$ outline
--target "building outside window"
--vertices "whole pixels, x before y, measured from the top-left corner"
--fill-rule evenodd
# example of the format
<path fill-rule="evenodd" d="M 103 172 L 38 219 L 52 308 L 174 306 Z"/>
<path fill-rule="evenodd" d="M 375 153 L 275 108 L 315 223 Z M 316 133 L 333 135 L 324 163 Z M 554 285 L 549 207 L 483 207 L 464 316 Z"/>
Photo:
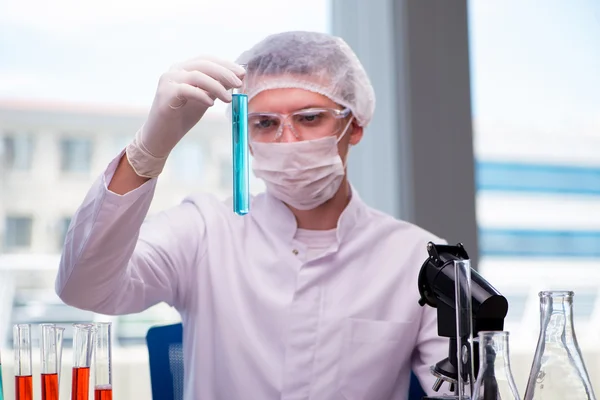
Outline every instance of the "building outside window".
<path fill-rule="evenodd" d="M 93 144 L 90 138 L 79 137 L 77 138 L 62 138 L 60 141 L 60 169 L 63 172 L 78 173 L 89 173 L 91 170 L 91 165 L 93 150 Z"/>
<path fill-rule="evenodd" d="M 4 247 L 6 251 L 10 251 L 30 248 L 32 241 L 32 233 L 33 219 L 29 216 L 7 216 L 5 222 L 5 230 Z"/>
<path fill-rule="evenodd" d="M 27 171 L 31 170 L 34 145 L 33 136 L 28 134 L 20 134 L 8 133 L 2 137 L 2 141 L 0 145 L 0 158 L 5 169 L 9 171 Z"/>

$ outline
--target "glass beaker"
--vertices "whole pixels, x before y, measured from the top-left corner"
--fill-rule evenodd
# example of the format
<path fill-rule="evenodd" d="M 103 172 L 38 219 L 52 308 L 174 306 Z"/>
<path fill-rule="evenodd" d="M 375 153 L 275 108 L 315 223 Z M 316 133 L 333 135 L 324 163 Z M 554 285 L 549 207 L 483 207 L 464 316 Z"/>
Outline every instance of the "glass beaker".
<path fill-rule="evenodd" d="M 94 328 L 93 324 L 74 324 L 73 349 L 72 387 L 71 396 L 71 400 L 88 400 L 90 388 L 89 384 L 90 376 L 90 369 L 92 361 L 94 334 Z"/>
<path fill-rule="evenodd" d="M 524 400 L 562 399 L 585 400 L 596 400 L 576 337 L 573 320 L 573 299 L 574 293 L 570 291 L 544 291 L 539 293 L 540 301 L 540 334 L 525 393 Z"/>
<path fill-rule="evenodd" d="M 31 328 L 30 324 L 16 324 L 13 329 L 13 341 L 15 361 L 15 400 L 33 400 L 32 368 L 31 335 Z"/>
<path fill-rule="evenodd" d="M 59 400 L 59 389 L 60 375 L 62 363 L 62 345 L 64 328 L 59 328 L 54 324 L 40 324 L 41 338 L 41 394 L 42 400 Z"/>
<path fill-rule="evenodd" d="M 96 323 L 96 331 L 94 357 L 95 383 L 94 381 L 94 394 L 95 400 L 112 400 L 112 351 L 111 326 L 111 322 Z"/>
<path fill-rule="evenodd" d="M 478 375 L 473 389 L 472 400 L 520 400 L 517 388 L 514 381 L 510 365 L 509 348 L 509 333 L 505 331 L 483 331 L 479 333 L 479 341 L 480 365 Z"/>

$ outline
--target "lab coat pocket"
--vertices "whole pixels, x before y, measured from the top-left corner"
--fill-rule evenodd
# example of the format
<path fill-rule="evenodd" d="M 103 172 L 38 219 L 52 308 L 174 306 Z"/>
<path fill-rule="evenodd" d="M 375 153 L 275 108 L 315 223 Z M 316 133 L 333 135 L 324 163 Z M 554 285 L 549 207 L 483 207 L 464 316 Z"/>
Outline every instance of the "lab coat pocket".
<path fill-rule="evenodd" d="M 339 392 L 346 400 L 388 400 L 396 382 L 398 374 L 408 359 L 412 350 L 408 333 L 411 329 L 411 322 L 395 322 L 349 318 L 344 325 L 344 341 L 339 361 Z"/>

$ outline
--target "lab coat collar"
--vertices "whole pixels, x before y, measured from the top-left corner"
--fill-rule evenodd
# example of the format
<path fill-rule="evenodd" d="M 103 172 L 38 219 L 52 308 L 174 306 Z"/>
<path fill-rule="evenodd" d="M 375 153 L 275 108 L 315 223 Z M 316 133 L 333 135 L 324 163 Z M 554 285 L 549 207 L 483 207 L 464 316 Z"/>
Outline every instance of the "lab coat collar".
<path fill-rule="evenodd" d="M 293 239 L 298 228 L 295 217 L 291 211 L 284 203 L 267 192 L 262 194 L 264 200 L 260 211 L 260 217 L 264 218 L 272 227 L 277 235 L 291 242 Z M 350 187 L 350 201 L 340 216 L 337 226 L 337 241 L 339 245 L 352 230 L 366 213 L 367 206 L 361 199 L 356 189 L 349 183 Z"/>

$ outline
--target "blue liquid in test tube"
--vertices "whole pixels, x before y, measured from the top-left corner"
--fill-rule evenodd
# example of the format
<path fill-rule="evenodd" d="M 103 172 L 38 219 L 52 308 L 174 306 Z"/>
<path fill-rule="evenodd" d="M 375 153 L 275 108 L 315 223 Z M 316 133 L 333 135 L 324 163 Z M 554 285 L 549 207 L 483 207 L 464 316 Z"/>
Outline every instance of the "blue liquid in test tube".
<path fill-rule="evenodd" d="M 248 126 L 248 99 L 246 94 L 232 93 L 232 123 L 233 167 L 233 204 L 234 212 L 239 215 L 246 215 L 249 211 L 249 202 L 250 198 L 249 189 L 249 175 Z"/>

